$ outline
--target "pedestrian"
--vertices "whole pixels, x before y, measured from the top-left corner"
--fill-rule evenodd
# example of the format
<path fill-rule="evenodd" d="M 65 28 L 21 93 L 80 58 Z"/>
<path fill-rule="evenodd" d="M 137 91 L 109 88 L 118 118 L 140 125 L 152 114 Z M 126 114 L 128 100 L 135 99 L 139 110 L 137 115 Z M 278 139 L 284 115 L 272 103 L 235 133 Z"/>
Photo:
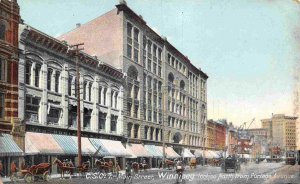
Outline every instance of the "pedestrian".
<path fill-rule="evenodd" d="M 182 177 L 184 169 L 184 165 L 183 165 L 182 161 L 177 161 L 176 168 L 177 178 L 177 182 L 176 183 L 182 182 Z"/>
<path fill-rule="evenodd" d="M 130 182 L 128 183 L 132 183 L 132 179 L 131 172 L 132 168 L 130 163 L 128 161 L 126 164 L 125 172 L 125 176 L 124 183 L 126 183 L 127 177 Z"/>
<path fill-rule="evenodd" d="M 116 181 L 117 181 L 119 177 L 119 173 L 121 169 L 120 170 L 120 166 L 117 160 L 116 162 Z"/>
<path fill-rule="evenodd" d="M 1 159 L 0 161 L 0 177 L 4 176 L 3 169 L 3 165 Z"/>
<path fill-rule="evenodd" d="M 17 167 L 15 161 L 12 161 L 10 168 L 11 170 L 11 178 L 17 171 Z"/>

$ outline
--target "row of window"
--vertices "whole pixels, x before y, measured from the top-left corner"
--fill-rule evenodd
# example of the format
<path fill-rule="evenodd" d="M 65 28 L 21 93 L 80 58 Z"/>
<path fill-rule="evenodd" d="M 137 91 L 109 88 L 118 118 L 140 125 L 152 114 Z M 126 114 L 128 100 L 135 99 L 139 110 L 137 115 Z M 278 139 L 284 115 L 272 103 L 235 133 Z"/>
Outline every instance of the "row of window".
<path fill-rule="evenodd" d="M 40 118 L 40 105 L 41 99 L 37 97 L 33 97 L 29 95 L 27 95 L 25 105 L 26 103 L 25 109 L 26 113 L 25 114 L 25 120 L 31 122 L 39 122 Z M 48 102 L 47 124 L 53 124 L 58 125 L 60 122 L 60 118 L 63 113 L 62 112 L 62 108 L 58 107 L 61 104 L 57 103 L 57 107 L 54 107 L 49 104 L 55 104 L 55 102 L 49 101 Z M 68 113 L 69 113 L 68 120 L 68 127 L 71 127 L 76 128 L 77 126 L 77 106 L 69 106 Z M 83 117 L 84 119 L 83 124 L 83 128 L 86 129 L 90 130 L 91 124 L 91 116 L 92 110 L 90 109 L 84 108 Z M 98 131 L 102 131 L 106 130 L 107 117 L 107 113 L 104 113 L 100 111 L 98 117 L 99 120 L 98 125 Z M 110 121 L 110 132 L 116 132 L 118 116 L 112 115 L 111 114 Z"/>
<path fill-rule="evenodd" d="M 5 116 L 5 94 L 4 93 L 0 93 L 0 118 L 4 118 Z"/>
<path fill-rule="evenodd" d="M 186 76 L 187 76 L 187 69 L 185 65 L 180 61 L 173 56 L 169 53 L 168 54 L 168 64 L 181 73 Z"/>
<path fill-rule="evenodd" d="M 6 60 L 2 57 L 0 57 L 0 81 L 6 81 L 6 73 L 7 67 L 6 69 L 7 64 Z"/>
<path fill-rule="evenodd" d="M 145 69 L 151 72 L 160 77 L 162 77 L 162 49 L 160 48 L 153 42 L 149 39 L 145 38 L 147 37 L 145 35 L 143 38 L 143 65 Z"/>

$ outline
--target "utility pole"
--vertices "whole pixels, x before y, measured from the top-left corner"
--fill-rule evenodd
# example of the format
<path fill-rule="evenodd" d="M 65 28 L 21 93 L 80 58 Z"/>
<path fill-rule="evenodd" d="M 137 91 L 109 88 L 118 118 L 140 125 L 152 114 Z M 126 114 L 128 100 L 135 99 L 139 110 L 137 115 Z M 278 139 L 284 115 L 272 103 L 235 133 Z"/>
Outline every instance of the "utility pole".
<path fill-rule="evenodd" d="M 163 92 L 162 97 L 163 98 L 162 103 L 163 103 L 162 106 L 163 115 L 162 120 L 162 131 L 163 137 L 162 135 L 163 151 L 163 157 L 162 161 L 163 165 L 162 163 L 163 170 L 165 167 L 165 158 L 166 160 L 165 155 L 165 117 L 166 117 L 165 115 L 167 111 L 165 108 L 167 106 L 165 105 L 166 101 L 167 98 L 165 98 L 166 92 L 164 91 L 166 91 L 165 87 L 166 85 L 162 87 Z"/>
<path fill-rule="evenodd" d="M 76 90 L 75 88 L 77 95 L 77 129 L 78 147 L 78 166 L 80 167 L 82 163 L 82 159 L 81 142 L 81 118 L 80 113 L 81 115 L 80 108 L 80 80 L 79 63 L 79 51 L 84 50 L 84 48 L 78 48 L 83 45 L 85 44 L 83 43 L 78 43 L 80 44 L 76 44 L 69 46 L 72 50 L 74 52 L 76 59 Z"/>

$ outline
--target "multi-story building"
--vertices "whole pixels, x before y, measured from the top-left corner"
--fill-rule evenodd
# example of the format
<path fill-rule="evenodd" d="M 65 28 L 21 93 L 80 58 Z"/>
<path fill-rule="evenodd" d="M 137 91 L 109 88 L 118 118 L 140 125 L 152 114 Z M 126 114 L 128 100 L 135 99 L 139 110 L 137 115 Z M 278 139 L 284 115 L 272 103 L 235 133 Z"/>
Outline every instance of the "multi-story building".
<path fill-rule="evenodd" d="M 265 119 L 261 120 L 262 122 L 262 128 L 269 130 L 267 131 L 269 136 L 269 146 L 272 147 L 277 147 L 277 146 L 283 151 L 296 150 L 296 123 L 297 117 L 291 116 L 286 116 L 283 114 L 275 114 L 269 119 Z"/>
<path fill-rule="evenodd" d="M 202 71 L 191 63 L 189 59 L 168 42 L 166 38 L 159 35 L 149 27 L 144 19 L 127 6 L 126 1 L 120 1 L 116 8 L 93 20 L 85 24 L 79 26 L 75 29 L 59 37 L 60 40 L 64 40 L 71 44 L 81 42 L 85 42 L 85 52 L 91 55 L 94 55 L 126 73 L 126 86 L 124 92 L 124 111 L 126 112 L 124 118 L 124 132 L 130 142 L 159 143 L 164 139 L 167 144 L 172 146 L 180 153 L 183 147 L 187 147 L 194 149 L 204 146 L 205 136 L 204 138 L 207 109 L 207 80 L 208 76 Z"/>
<path fill-rule="evenodd" d="M 19 56 L 18 41 L 18 30 L 20 18 L 19 7 L 16 0 L 1 0 L 0 3 L 0 146 L 0 159 L 3 165 L 3 174 L 7 176 L 10 172 L 10 168 L 9 166 L 12 160 L 14 160 L 18 163 L 19 158 L 23 153 L 17 144 L 22 143 L 22 134 L 23 130 L 20 125 L 20 121 L 18 119 L 18 60 Z"/>
<path fill-rule="evenodd" d="M 254 148 L 253 146 L 252 153 L 253 157 L 255 157 L 261 154 L 267 155 L 269 154 L 268 143 L 268 129 L 258 128 L 254 128 L 256 129 L 249 129 L 247 130 L 252 137 L 253 135 Z"/>
<path fill-rule="evenodd" d="M 232 123 L 229 123 L 227 129 L 226 141 L 227 151 L 227 155 L 233 155 L 235 154 L 236 156 L 238 149 L 237 151 L 238 147 L 238 134 L 237 130 L 233 125 Z"/>
<path fill-rule="evenodd" d="M 215 122 L 216 139 L 216 149 L 219 150 L 223 150 L 221 151 L 225 150 L 226 146 L 226 136 L 228 125 L 227 126 L 227 121 L 225 120 L 219 120 Z"/>
<path fill-rule="evenodd" d="M 214 121 L 210 119 L 210 120 L 207 121 L 206 130 L 206 143 L 205 147 L 209 149 L 215 149 L 216 137 L 215 125 Z"/>
<path fill-rule="evenodd" d="M 76 56 L 69 45 L 39 31 L 27 25 L 20 25 L 20 39 L 19 46 L 21 51 L 18 71 L 19 79 L 19 107 L 18 111 L 20 119 L 26 127 L 24 153 L 35 156 L 26 158 L 26 160 L 30 160 L 32 164 L 37 164 L 41 162 L 49 162 L 58 157 L 61 159 L 65 156 L 75 160 L 77 153 L 77 118 L 80 115 L 82 142 L 82 150 L 83 154 L 94 154 L 99 147 L 101 152 L 110 150 L 98 141 L 102 138 L 104 142 L 111 141 L 109 146 L 117 147 L 121 152 L 119 156 L 126 153 L 124 148 L 120 142 L 124 142 L 123 115 L 122 107 L 123 105 L 123 90 L 124 77 L 121 71 L 101 61 L 94 57 L 81 52 Z M 80 114 L 76 113 L 78 104 L 77 98 L 80 94 Z M 77 60 L 79 68 L 79 76 L 76 72 L 76 64 Z M 79 94 L 77 88 L 78 84 L 76 78 L 79 77 Z M 42 144 L 45 140 L 49 144 Z M 124 165 L 123 161 L 119 162 Z M 51 169 L 55 170 L 56 166 Z"/>
<path fill-rule="evenodd" d="M 0 59 L 0 132 L 4 132 L 9 133 L 12 131 L 14 122 L 17 121 L 18 113 L 18 77 L 17 73 L 18 69 L 18 59 L 19 55 L 18 46 L 18 27 L 20 19 L 19 11 L 19 7 L 16 1 L 2 0 L 4 1 L 0 1 Z"/>

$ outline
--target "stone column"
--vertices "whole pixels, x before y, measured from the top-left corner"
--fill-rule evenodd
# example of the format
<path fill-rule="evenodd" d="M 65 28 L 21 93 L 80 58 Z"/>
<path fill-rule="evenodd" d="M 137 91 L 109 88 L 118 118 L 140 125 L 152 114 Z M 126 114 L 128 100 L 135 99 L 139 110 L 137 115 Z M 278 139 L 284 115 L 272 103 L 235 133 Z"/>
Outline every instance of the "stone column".
<path fill-rule="evenodd" d="M 60 124 L 63 127 L 67 127 L 68 125 L 68 118 L 69 112 L 68 107 L 69 109 L 68 96 L 68 91 L 69 85 L 68 81 L 69 77 L 67 69 L 68 67 L 68 65 L 64 65 L 61 74 L 60 84 L 60 88 L 62 96 L 62 99 L 61 104 L 62 108 Z"/>
<path fill-rule="evenodd" d="M 97 104 L 99 100 L 99 83 L 96 81 L 98 81 L 98 77 L 95 77 L 95 79 L 92 85 L 92 89 L 91 100 L 93 103 L 93 107 L 91 119 L 91 130 L 94 131 L 98 131 L 99 127 L 98 128 L 99 124 L 99 111 L 97 107 Z"/>
<path fill-rule="evenodd" d="M 106 97 L 106 105 L 108 106 L 108 110 L 107 114 L 106 119 L 105 129 L 106 133 L 111 133 L 111 86 L 109 86 L 107 90 Z"/>
<path fill-rule="evenodd" d="M 54 68 L 51 76 L 51 90 L 49 91 L 55 91 L 55 79 L 56 71 Z"/>
<path fill-rule="evenodd" d="M 40 77 L 42 82 L 41 83 L 41 89 L 43 90 L 42 92 L 42 96 L 40 104 L 39 116 L 39 120 L 40 124 L 46 125 L 47 121 L 48 109 L 48 97 L 47 82 L 48 84 L 47 77 L 47 73 L 48 71 L 47 64 L 44 63 L 41 68 L 41 75 Z"/>
<path fill-rule="evenodd" d="M 124 124 L 124 119 L 122 111 L 123 111 L 123 98 L 124 94 L 123 92 L 123 88 L 121 85 L 117 98 L 117 107 L 115 107 L 119 110 L 118 114 L 117 127 L 117 134 L 121 135 L 123 133 L 124 129 L 123 130 Z"/>

